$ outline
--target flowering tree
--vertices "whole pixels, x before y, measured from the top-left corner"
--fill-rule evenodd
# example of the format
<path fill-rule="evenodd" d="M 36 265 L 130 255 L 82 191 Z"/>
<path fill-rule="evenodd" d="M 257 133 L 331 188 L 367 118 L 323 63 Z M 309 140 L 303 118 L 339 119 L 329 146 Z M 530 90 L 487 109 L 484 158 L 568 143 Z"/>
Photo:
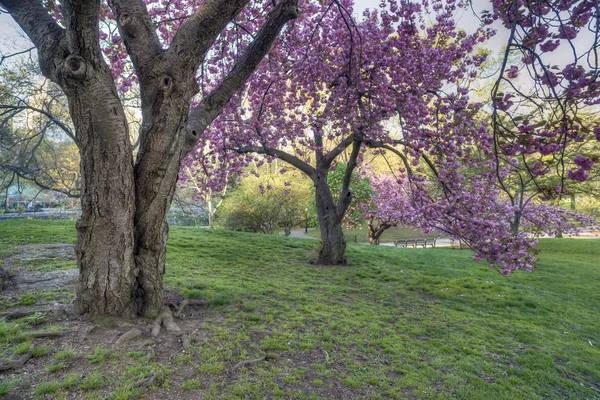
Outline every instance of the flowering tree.
<path fill-rule="evenodd" d="M 371 186 L 372 196 L 364 201 L 359 201 L 357 206 L 362 212 L 367 223 L 369 242 L 378 246 L 382 234 L 389 228 L 400 226 L 407 226 L 414 227 L 419 225 L 418 212 L 413 207 L 411 200 L 411 189 L 407 177 L 399 177 L 389 174 L 377 174 L 369 173 L 367 176 Z"/>
<path fill-rule="evenodd" d="M 468 102 L 465 91 L 450 87 L 451 94 L 444 93 L 443 88 L 470 73 L 484 58 L 470 54 L 476 44 L 486 38 L 482 31 L 469 36 L 457 29 L 452 17 L 457 5 L 439 0 L 431 1 L 429 7 L 408 2 L 386 1 L 380 11 L 367 11 L 359 22 L 352 17 L 352 2 L 348 0 L 317 3 L 302 3 L 303 12 L 290 30 L 281 37 L 281 43 L 260 66 L 243 93 L 231 100 L 227 110 L 202 137 L 190 161 L 201 163 L 211 179 L 205 184 L 219 186 L 218 160 L 237 159 L 240 168 L 258 155 L 279 159 L 304 172 L 313 182 L 322 243 L 317 262 L 325 264 L 344 264 L 345 243 L 341 225 L 352 199 L 352 175 L 366 148 L 392 144 L 394 135 L 401 137 L 407 157 L 419 158 L 423 149 L 436 147 L 438 152 L 449 151 L 459 143 L 473 143 L 485 129 L 468 120 L 475 109 Z M 339 196 L 335 199 L 327 182 L 330 171 L 338 161 L 347 164 Z M 402 120 L 402 132 L 395 132 L 385 127 L 385 122 L 393 117 Z M 466 121 L 463 132 L 445 127 Z M 436 16 L 434 25 L 426 25 L 425 16 Z M 442 138 L 447 134 L 453 135 L 449 141 Z"/>
<path fill-rule="evenodd" d="M 539 194 L 549 197 L 558 197 L 570 192 L 568 187 L 575 183 L 587 180 L 597 160 L 597 155 L 582 150 L 581 143 L 590 137 L 600 141 L 600 128 L 590 115 L 600 102 L 600 93 L 598 48 L 600 7 L 597 1 L 586 0 L 534 1 L 492 1 L 492 9 L 483 15 L 485 22 L 500 20 L 510 32 L 500 73 L 492 92 L 492 124 L 494 132 L 498 182 L 513 206 L 524 207 L 524 202 Z M 539 180 L 547 174 L 553 174 L 559 178 L 550 191 Z"/>
<path fill-rule="evenodd" d="M 81 194 L 82 216 L 77 225 L 78 234 L 77 253 L 80 274 L 76 305 L 80 313 L 154 316 L 163 308 L 163 279 L 168 229 L 166 215 L 173 196 L 181 161 L 194 146 L 205 129 L 222 111 L 228 101 L 245 82 L 271 47 L 283 26 L 297 15 L 296 0 L 282 0 L 276 3 L 242 0 L 179 1 L 165 5 L 152 0 L 111 0 L 109 9 L 96 0 L 79 0 L 44 3 L 40 0 L 1 0 L 0 4 L 17 22 L 36 46 L 42 73 L 61 87 L 67 98 L 81 160 Z M 142 118 L 137 156 L 134 161 L 125 113 L 116 89 L 125 90 L 132 83 L 136 84 Z M 235 22 L 253 21 L 245 28 L 248 32 L 236 42 L 236 58 L 218 53 L 219 35 L 231 39 L 239 29 Z M 202 97 L 193 102 L 198 91 L 197 72 L 218 67 L 228 72 L 203 93 Z M 118 26 L 118 36 L 113 29 L 112 43 L 120 49 L 115 58 L 110 48 L 101 48 L 108 33 L 100 29 L 100 19 Z M 177 18 L 169 20 L 173 9 L 178 9 Z"/>

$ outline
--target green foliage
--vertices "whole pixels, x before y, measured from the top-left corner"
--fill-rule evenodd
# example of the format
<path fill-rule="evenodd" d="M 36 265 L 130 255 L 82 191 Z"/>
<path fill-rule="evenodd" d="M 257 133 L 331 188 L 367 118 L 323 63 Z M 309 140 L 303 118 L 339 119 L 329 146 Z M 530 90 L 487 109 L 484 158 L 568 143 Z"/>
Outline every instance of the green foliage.
<path fill-rule="evenodd" d="M 32 342 L 31 341 L 27 341 L 18 345 L 14 350 L 14 354 L 18 355 L 22 355 L 27 353 L 31 350 L 32 346 Z"/>
<path fill-rule="evenodd" d="M 220 363 L 207 363 L 200 366 L 199 366 L 198 370 L 202 373 L 204 373 L 214 375 L 218 375 L 223 371 L 224 367 L 222 362 L 218 362 Z"/>
<path fill-rule="evenodd" d="M 106 384 L 107 380 L 97 371 L 95 371 L 83 379 L 81 381 L 78 385 L 79 389 L 87 391 L 99 388 Z"/>
<path fill-rule="evenodd" d="M 74 349 L 70 348 L 65 348 L 56 354 L 56 359 L 59 361 L 64 361 L 72 359 L 75 356 L 76 352 Z"/>
<path fill-rule="evenodd" d="M 90 363 L 95 364 L 104 364 L 104 363 L 111 355 L 111 353 L 109 349 L 105 346 L 101 345 L 97 345 L 95 348 L 93 353 L 86 355 L 87 360 L 88 359 Z"/>
<path fill-rule="evenodd" d="M 64 362 L 60 361 L 61 362 L 57 362 L 46 367 L 46 370 L 50 373 L 55 373 L 65 368 L 65 366 Z"/>
<path fill-rule="evenodd" d="M 199 381 L 190 379 L 191 380 L 187 380 L 182 383 L 181 388 L 184 390 L 191 390 L 198 389 L 201 387 L 201 383 Z"/>
<path fill-rule="evenodd" d="M 305 219 L 309 200 L 308 180 L 297 173 L 288 172 L 282 175 L 277 172 L 271 173 L 265 172 L 259 177 L 251 176 L 244 178 L 240 184 L 228 192 L 220 206 L 217 221 L 218 225 L 233 230 L 264 233 L 269 234 L 279 227 L 290 227 Z"/>
<path fill-rule="evenodd" d="M 20 305 L 24 305 L 24 306 L 28 305 L 32 305 L 36 304 L 36 299 L 34 295 L 30 294 L 26 294 L 21 297 Z"/>
<path fill-rule="evenodd" d="M 61 389 L 61 386 L 59 381 L 51 381 L 47 382 L 43 382 L 38 385 L 35 390 L 35 394 L 41 396 L 54 393 Z"/>
<path fill-rule="evenodd" d="M 9 394 L 18 381 L 15 379 L 8 379 L 0 381 L 0 396 L 5 396 Z"/>
<path fill-rule="evenodd" d="M 48 354 L 50 350 L 48 346 L 44 345 L 37 345 L 39 346 L 34 346 L 32 350 L 32 356 L 35 357 L 40 357 L 44 356 Z"/>

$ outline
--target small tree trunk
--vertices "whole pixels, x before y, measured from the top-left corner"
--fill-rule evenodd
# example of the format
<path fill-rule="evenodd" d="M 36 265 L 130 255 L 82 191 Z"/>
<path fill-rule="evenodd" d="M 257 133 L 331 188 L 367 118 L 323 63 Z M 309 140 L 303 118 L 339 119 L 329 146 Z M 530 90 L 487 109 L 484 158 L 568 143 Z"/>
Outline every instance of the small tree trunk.
<path fill-rule="evenodd" d="M 346 242 L 342 230 L 341 219 L 338 214 L 336 205 L 326 181 L 326 174 L 321 174 L 321 177 L 315 186 L 316 204 L 321 233 L 321 237 L 322 245 L 319 252 L 317 263 L 325 265 L 342 265 L 346 264 L 345 252 L 346 248 Z"/>
<path fill-rule="evenodd" d="M 379 245 L 379 235 L 377 235 L 377 230 L 374 224 L 374 217 L 370 217 L 368 223 L 368 227 L 369 243 L 372 245 Z"/>

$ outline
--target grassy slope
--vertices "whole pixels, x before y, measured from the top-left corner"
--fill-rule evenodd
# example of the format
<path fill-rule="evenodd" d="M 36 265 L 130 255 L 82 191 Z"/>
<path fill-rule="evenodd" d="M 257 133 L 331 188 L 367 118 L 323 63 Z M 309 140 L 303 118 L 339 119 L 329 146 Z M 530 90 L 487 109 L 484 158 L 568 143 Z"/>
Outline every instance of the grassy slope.
<path fill-rule="evenodd" d="M 600 321 L 598 317 L 600 252 L 597 240 L 541 239 L 541 259 L 534 274 L 514 273 L 508 280 L 484 265 L 472 262 L 470 251 L 447 249 L 398 249 L 350 244 L 348 252 L 352 267 L 317 267 L 306 263 L 318 243 L 279 237 L 186 228 L 172 228 L 169 242 L 166 279 L 168 287 L 190 297 L 203 298 L 209 302 L 198 328 L 210 333 L 199 348 L 202 360 L 198 370 L 199 392 L 207 398 L 270 397 L 406 398 L 433 399 L 460 398 L 486 399 L 493 398 L 600 398 Z M 73 223 L 24 221 L 20 223 L 0 221 L 0 242 L 72 242 Z M 278 354 L 278 360 L 251 366 L 232 382 L 227 373 L 237 361 L 258 357 L 266 351 Z"/>

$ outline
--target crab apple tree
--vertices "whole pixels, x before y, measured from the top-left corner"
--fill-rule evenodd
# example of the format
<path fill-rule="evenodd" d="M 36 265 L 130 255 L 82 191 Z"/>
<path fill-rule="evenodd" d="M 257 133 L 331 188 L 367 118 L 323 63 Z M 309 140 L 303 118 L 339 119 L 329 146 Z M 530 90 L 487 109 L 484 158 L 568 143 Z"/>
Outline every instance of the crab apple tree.
<path fill-rule="evenodd" d="M 111 0 L 107 6 L 99 0 L 75 0 L 45 3 L 40 0 L 0 0 L 0 6 L 11 15 L 29 37 L 37 49 L 42 73 L 62 88 L 67 98 L 81 160 L 81 193 L 82 215 L 77 224 L 78 236 L 76 250 L 80 274 L 75 307 L 81 313 L 129 316 L 133 315 L 154 316 L 163 308 L 163 279 L 168 228 L 166 215 L 173 197 L 181 162 L 210 123 L 221 113 L 229 99 L 241 88 L 270 48 L 286 23 L 297 16 L 297 1 L 259 2 L 233 0 L 177 1 L 167 5 L 151 0 Z M 142 121 L 139 136 L 139 145 L 135 159 L 129 137 L 128 124 L 118 92 L 134 82 L 138 87 Z M 237 57 L 218 56 L 219 37 L 231 37 L 246 20 L 252 21 L 245 36 L 238 40 Z M 223 78 L 198 97 L 197 73 L 216 66 L 228 70 Z M 118 27 L 118 34 L 112 30 L 112 43 L 119 54 L 104 46 L 108 33 L 101 29 L 101 23 Z M 129 74 L 133 79 L 123 86 L 123 74 Z M 178 10 L 178 18 L 169 19 L 172 8 Z"/>

